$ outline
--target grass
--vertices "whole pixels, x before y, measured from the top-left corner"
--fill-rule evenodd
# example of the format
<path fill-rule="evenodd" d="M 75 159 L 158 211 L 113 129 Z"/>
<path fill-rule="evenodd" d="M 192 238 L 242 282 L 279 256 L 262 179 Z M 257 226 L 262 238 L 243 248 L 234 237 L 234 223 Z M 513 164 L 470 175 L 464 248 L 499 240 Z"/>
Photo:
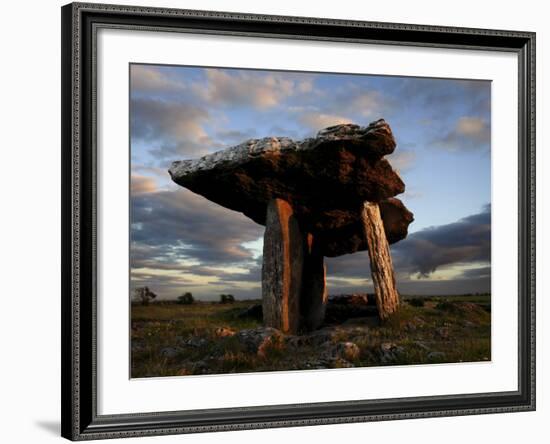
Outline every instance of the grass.
<path fill-rule="evenodd" d="M 261 327 L 261 321 L 237 315 L 258 301 L 237 301 L 231 304 L 196 302 L 190 305 L 171 303 L 154 303 L 147 306 L 133 305 L 131 313 L 132 378 L 165 376 L 327 368 L 485 361 L 490 360 L 490 294 L 452 297 L 404 297 L 399 311 L 384 323 L 377 325 L 373 318 L 350 319 L 338 325 L 327 325 L 314 333 L 293 337 L 276 335 L 265 343 L 260 350 L 253 349 L 235 333 Z M 341 352 L 342 344 L 352 342 L 357 353 Z"/>

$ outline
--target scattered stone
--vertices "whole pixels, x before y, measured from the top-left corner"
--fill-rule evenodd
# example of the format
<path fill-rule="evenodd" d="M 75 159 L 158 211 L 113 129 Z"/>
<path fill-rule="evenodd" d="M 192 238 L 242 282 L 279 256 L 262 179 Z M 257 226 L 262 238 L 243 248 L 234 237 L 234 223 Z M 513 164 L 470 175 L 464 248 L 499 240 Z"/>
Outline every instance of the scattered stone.
<path fill-rule="evenodd" d="M 449 338 L 449 328 L 447 327 L 440 327 L 435 330 L 435 335 L 439 338 L 443 340 L 448 340 Z"/>
<path fill-rule="evenodd" d="M 218 337 L 228 337 L 233 336 L 237 333 L 235 331 L 229 328 L 224 327 L 220 327 L 215 330 L 215 335 Z"/>
<path fill-rule="evenodd" d="M 203 347 L 208 344 L 208 340 L 206 338 L 196 337 L 192 337 L 184 342 L 185 345 L 198 348 Z"/>
<path fill-rule="evenodd" d="M 406 331 L 410 332 L 414 332 L 418 329 L 424 327 L 426 323 L 423 319 L 417 316 L 416 316 L 409 321 L 405 323 L 404 328 Z"/>
<path fill-rule="evenodd" d="M 410 322 L 406 322 L 404 326 L 403 327 L 404 330 L 408 332 L 414 332 L 418 329 L 417 328 L 415 324 Z"/>
<path fill-rule="evenodd" d="M 198 361 L 193 364 L 193 372 L 196 373 L 204 373 L 208 372 L 209 368 L 209 367 L 206 361 L 202 360 L 200 361 Z"/>
<path fill-rule="evenodd" d="M 430 347 L 427 346 L 424 342 L 420 341 L 416 341 L 413 343 L 416 347 L 420 348 L 425 351 L 430 351 Z"/>
<path fill-rule="evenodd" d="M 444 360 L 446 356 L 445 353 L 436 351 L 431 351 L 433 352 L 428 353 L 427 358 L 431 361 L 440 361 Z"/>
<path fill-rule="evenodd" d="M 178 351 L 176 348 L 170 347 L 166 347 L 162 349 L 161 350 L 161 354 L 162 356 L 170 359 L 175 357 L 178 353 Z"/>
<path fill-rule="evenodd" d="M 443 301 L 436 304 L 436 309 L 447 311 L 458 314 L 466 318 L 477 315 L 483 315 L 486 310 L 480 305 L 472 302 L 458 301 Z"/>
<path fill-rule="evenodd" d="M 340 357 L 337 357 L 329 362 L 329 366 L 333 368 L 350 368 L 354 367 L 354 364 Z"/>
<path fill-rule="evenodd" d="M 400 355 L 404 354 L 406 350 L 405 349 L 403 346 L 396 346 L 392 351 L 398 355 Z"/>
<path fill-rule="evenodd" d="M 273 348 L 280 348 L 284 347 L 284 335 L 277 329 L 270 327 L 257 327 L 259 328 L 242 330 L 235 335 L 241 344 L 243 344 L 248 352 L 256 354 L 261 357 L 264 357 L 268 349 Z"/>
<path fill-rule="evenodd" d="M 309 361 L 304 364 L 304 367 L 310 369 L 325 369 L 329 367 L 330 363 L 330 361 L 323 359 L 319 358 L 321 359 L 317 359 Z"/>
<path fill-rule="evenodd" d="M 390 351 L 396 347 L 396 344 L 391 342 L 385 342 L 380 345 L 380 349 L 384 352 L 386 352 Z"/>
<path fill-rule="evenodd" d="M 386 364 L 394 362 L 400 358 L 406 351 L 404 347 L 399 346 L 392 342 L 385 342 L 380 345 L 380 359 L 383 364 Z"/>
<path fill-rule="evenodd" d="M 360 349 L 355 343 L 351 342 L 343 342 L 336 345 L 336 351 L 338 355 L 345 359 L 349 361 L 353 361 L 359 358 L 360 354 Z"/>
<path fill-rule="evenodd" d="M 284 337 L 285 344 L 287 347 L 294 348 L 298 349 L 304 346 L 308 345 L 307 338 L 307 336 L 297 335 L 288 335 Z"/>
<path fill-rule="evenodd" d="M 303 336 L 299 337 L 293 340 L 297 343 L 302 342 L 303 344 L 315 346 L 321 346 L 326 343 L 330 343 L 334 337 L 338 333 L 336 328 L 326 328 L 320 329 Z"/>
<path fill-rule="evenodd" d="M 177 376 L 186 376 L 191 375 L 193 374 L 192 370 L 189 369 L 185 367 L 184 367 L 177 371 Z"/>

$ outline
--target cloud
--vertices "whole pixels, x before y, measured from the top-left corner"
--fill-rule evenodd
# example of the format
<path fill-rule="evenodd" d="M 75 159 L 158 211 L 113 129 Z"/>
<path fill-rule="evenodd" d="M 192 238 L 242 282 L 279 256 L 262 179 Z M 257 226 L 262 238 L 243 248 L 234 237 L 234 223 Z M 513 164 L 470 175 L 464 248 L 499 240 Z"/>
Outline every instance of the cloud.
<path fill-rule="evenodd" d="M 195 293 L 202 298 L 215 298 L 221 293 L 232 291 L 241 298 L 259 298 L 261 259 L 248 245 L 257 243 L 258 238 L 262 238 L 264 229 L 240 213 L 226 209 L 182 188 L 174 190 L 152 189 L 152 183 L 138 176 L 132 180 L 131 220 L 131 244 L 130 255 L 132 288 L 142 285 L 148 285 L 163 298 L 174 298 L 184 289 Z"/>
<path fill-rule="evenodd" d="M 261 298 L 261 257 L 253 261 L 244 262 L 239 266 L 228 264 L 219 264 L 203 265 L 192 259 L 186 258 L 179 248 L 164 245 L 160 246 L 152 246 L 137 242 L 131 242 L 131 289 L 145 285 L 149 286 L 162 299 L 174 298 L 186 291 L 190 291 L 201 300 L 216 300 L 221 293 L 233 292 L 239 299 Z"/>
<path fill-rule="evenodd" d="M 206 82 L 195 83 L 192 88 L 198 96 L 210 104 L 227 105 L 233 106 L 238 105 L 251 105 L 260 109 L 270 108 L 276 106 L 284 99 L 292 95 L 297 85 L 302 92 L 310 87 L 305 82 L 296 83 L 290 76 L 277 73 L 270 73 L 240 70 L 205 69 Z"/>
<path fill-rule="evenodd" d="M 132 202 L 132 245 L 131 252 L 132 282 L 134 286 L 148 283 L 155 289 L 172 298 L 182 288 L 191 289 L 199 295 L 232 291 L 240 298 L 255 298 L 260 296 L 261 268 L 262 256 L 258 257 L 243 245 L 262 239 L 264 228 L 252 222 L 242 214 L 225 209 L 181 188 L 175 191 L 158 191 L 137 195 Z M 488 205 L 480 212 L 450 224 L 429 228 L 410 234 L 408 238 L 392 246 L 392 254 L 400 291 L 405 294 L 453 294 L 490 291 L 490 220 L 490 206 Z M 347 292 L 372 291 L 368 251 L 326 259 L 329 289 L 332 294 Z M 435 272 L 436 279 L 430 277 Z"/>
<path fill-rule="evenodd" d="M 155 192 L 157 188 L 155 180 L 150 177 L 139 175 L 135 173 L 131 175 L 131 194 L 134 196 Z"/>
<path fill-rule="evenodd" d="M 398 290 L 403 295 L 454 295 L 474 293 L 491 293 L 491 281 L 490 277 L 468 278 L 459 278 L 447 280 L 418 280 L 410 279 L 398 281 Z"/>
<path fill-rule="evenodd" d="M 490 143 L 491 137 L 490 124 L 484 119 L 476 117 L 463 116 L 456 121 L 454 127 L 446 134 L 442 138 L 434 140 L 434 144 L 439 147 L 452 151 L 463 149 L 467 150 L 486 149 Z"/>
<path fill-rule="evenodd" d="M 428 276 L 439 268 L 452 264 L 459 264 L 481 262 L 490 263 L 491 255 L 491 205 L 486 205 L 482 212 L 464 218 L 454 223 L 424 229 L 411 234 L 404 240 L 393 245 L 392 250 L 394 258 L 394 263 L 397 269 L 412 274 L 416 273 L 421 276 Z"/>
<path fill-rule="evenodd" d="M 352 113 L 357 113 L 367 118 L 379 118 L 384 114 L 388 113 L 393 107 L 395 105 L 392 99 L 384 95 L 379 91 L 375 90 L 365 91 L 357 91 L 355 87 L 350 89 L 351 97 L 345 97 L 339 100 L 345 101 L 345 105 Z"/>
<path fill-rule="evenodd" d="M 131 120 L 131 133 L 134 138 L 149 140 L 158 139 L 169 139 L 179 141 L 189 138 L 196 140 L 208 136 L 202 126 L 210 120 L 209 113 L 204 109 L 187 102 L 175 102 L 152 98 L 132 98 L 130 112 Z"/>
<path fill-rule="evenodd" d="M 130 75 L 131 89 L 133 93 L 169 93 L 180 92 L 186 89 L 186 85 L 174 77 L 169 75 L 164 68 L 147 65 L 132 64 L 130 68 Z"/>
<path fill-rule="evenodd" d="M 377 90 L 361 87 L 353 83 L 349 83 L 333 90 L 316 88 L 299 102 L 287 107 L 287 111 L 296 115 L 296 120 L 308 129 L 315 133 L 321 129 L 333 125 L 345 123 L 358 123 L 364 125 L 373 120 L 380 118 L 394 110 L 395 104 L 393 99 Z"/>
<path fill-rule="evenodd" d="M 233 129 L 221 130 L 216 133 L 216 138 L 223 142 L 225 145 L 229 146 L 229 145 L 241 143 L 249 139 L 257 137 L 257 132 L 254 128 L 250 128 L 246 130 L 239 130 Z"/>
<path fill-rule="evenodd" d="M 299 118 L 299 122 L 316 132 L 327 127 L 334 125 L 347 123 L 351 123 L 351 119 L 342 116 L 312 112 L 312 113 L 303 114 Z"/>
<path fill-rule="evenodd" d="M 455 113 L 458 107 L 465 109 L 469 112 L 480 112 L 480 105 L 486 111 L 485 104 L 490 103 L 491 85 L 489 81 L 472 80 L 421 78 L 403 78 L 396 91 L 401 106 L 408 106 L 414 102 L 428 114 L 423 119 L 426 123 L 441 120 L 441 116 Z"/>
<path fill-rule="evenodd" d="M 463 272 L 463 277 L 473 277 L 472 264 L 486 264 L 490 263 L 491 247 L 491 214 L 490 205 L 486 205 L 480 213 L 468 216 L 454 223 L 428 228 L 412 233 L 405 239 L 391 246 L 392 256 L 394 267 L 401 280 L 407 280 L 411 277 L 417 277 L 426 278 L 438 270 L 464 265 L 470 267 Z M 349 255 L 345 255 L 335 258 L 327 258 L 327 275 L 350 278 L 370 277 L 369 258 L 367 250 Z M 453 278 L 457 277 L 457 272 L 448 275 Z M 491 266 L 484 265 L 489 271 Z"/>
<path fill-rule="evenodd" d="M 297 83 L 297 91 L 301 93 L 311 93 L 314 89 L 314 79 L 313 77 L 309 77 Z"/>
<path fill-rule="evenodd" d="M 387 157 L 387 160 L 391 163 L 392 167 L 400 172 L 404 172 L 410 170 L 416 162 L 416 152 L 412 150 L 402 149 L 397 148 L 392 154 Z"/>
<path fill-rule="evenodd" d="M 485 120 L 479 118 L 471 117 L 461 117 L 457 123 L 456 130 L 457 134 L 474 139 L 481 141 L 488 141 L 489 139 L 490 133 L 488 132 L 489 126 Z"/>
<path fill-rule="evenodd" d="M 199 157 L 209 151 L 214 144 L 204 127 L 211 122 L 211 117 L 208 111 L 189 102 L 177 102 L 153 98 L 133 98 L 131 102 L 130 111 L 131 136 L 133 142 L 141 142 L 146 145 L 151 156 L 157 161 Z"/>
<path fill-rule="evenodd" d="M 464 270 L 463 270 L 460 276 L 462 278 L 468 279 L 473 278 L 490 278 L 491 276 L 491 267 L 489 266 L 482 266 L 484 267 L 472 268 Z"/>
<path fill-rule="evenodd" d="M 152 247 L 164 246 L 172 251 L 177 250 L 178 255 L 199 261 L 203 264 L 224 264 L 254 260 L 252 251 L 242 246 L 243 243 L 254 241 L 263 235 L 263 227 L 253 222 L 241 213 L 226 209 L 202 197 L 184 189 L 177 189 L 173 191 L 166 191 L 137 195 L 132 200 L 132 223 L 136 228 L 132 230 L 132 240 Z"/>

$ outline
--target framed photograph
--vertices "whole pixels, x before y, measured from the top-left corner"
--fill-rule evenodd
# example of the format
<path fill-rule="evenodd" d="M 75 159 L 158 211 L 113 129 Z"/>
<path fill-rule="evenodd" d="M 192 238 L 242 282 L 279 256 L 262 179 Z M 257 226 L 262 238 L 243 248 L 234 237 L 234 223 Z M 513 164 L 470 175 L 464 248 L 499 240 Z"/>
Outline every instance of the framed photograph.
<path fill-rule="evenodd" d="M 535 34 L 526 32 L 74 3 L 62 7 L 62 436 L 79 440 L 535 410 Z"/>

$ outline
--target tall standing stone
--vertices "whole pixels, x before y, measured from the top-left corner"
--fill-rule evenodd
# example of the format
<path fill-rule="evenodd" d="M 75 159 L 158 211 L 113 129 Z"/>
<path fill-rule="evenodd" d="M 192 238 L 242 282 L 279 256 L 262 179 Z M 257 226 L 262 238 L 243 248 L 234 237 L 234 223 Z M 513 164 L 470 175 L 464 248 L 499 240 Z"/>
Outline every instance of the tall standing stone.
<path fill-rule="evenodd" d="M 378 203 L 368 202 L 363 203 L 362 220 L 368 245 L 368 250 L 370 261 L 371 272 L 373 280 L 376 302 L 380 318 L 384 320 L 397 310 L 399 306 L 399 295 L 397 291 L 391 257 L 388 243 Z"/>
<path fill-rule="evenodd" d="M 267 204 L 266 227 L 264 238 L 262 276 L 262 306 L 265 326 L 276 328 L 284 332 L 295 333 L 299 330 L 300 316 L 300 299 L 304 261 L 304 239 L 301 233 L 298 221 L 289 203 L 281 199 L 273 199 Z"/>
<path fill-rule="evenodd" d="M 324 321 L 326 307 L 328 296 L 326 282 L 326 267 L 324 263 L 324 257 L 312 233 L 307 233 L 306 242 L 303 276 L 302 296 L 300 303 L 301 314 L 304 328 L 308 330 L 313 330 L 319 327 Z"/>

